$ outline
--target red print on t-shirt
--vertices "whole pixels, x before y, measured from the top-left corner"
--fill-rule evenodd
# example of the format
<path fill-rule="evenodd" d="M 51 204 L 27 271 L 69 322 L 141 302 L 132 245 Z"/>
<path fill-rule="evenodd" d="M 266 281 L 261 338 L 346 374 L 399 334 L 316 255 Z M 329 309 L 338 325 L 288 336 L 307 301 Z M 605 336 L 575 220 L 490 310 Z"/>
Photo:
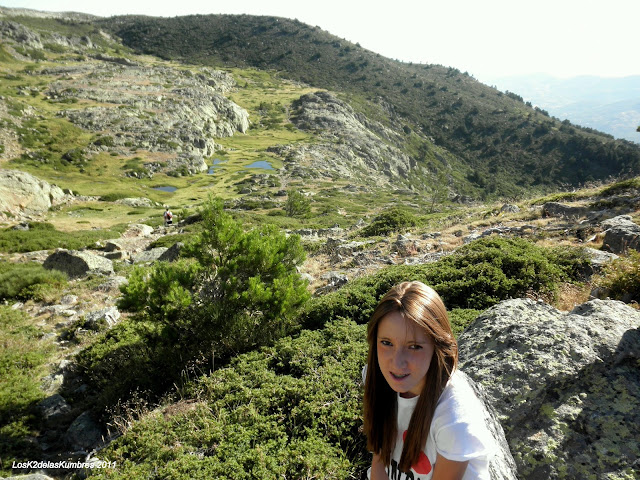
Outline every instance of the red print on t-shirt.
<path fill-rule="evenodd" d="M 432 466 L 428 458 L 424 452 L 420 452 L 419 458 L 417 462 L 411 467 L 415 472 L 419 474 L 428 474 L 432 471 Z M 403 434 L 403 442 L 405 441 L 407 433 L 406 429 Z"/>

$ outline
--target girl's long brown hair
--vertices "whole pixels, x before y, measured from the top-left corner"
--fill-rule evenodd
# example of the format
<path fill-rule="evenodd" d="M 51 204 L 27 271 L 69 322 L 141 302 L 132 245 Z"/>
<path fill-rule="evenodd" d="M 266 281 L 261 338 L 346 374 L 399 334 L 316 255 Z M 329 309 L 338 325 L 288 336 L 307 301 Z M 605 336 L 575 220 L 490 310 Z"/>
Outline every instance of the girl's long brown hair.
<path fill-rule="evenodd" d="M 383 296 L 373 313 L 368 325 L 368 338 L 369 348 L 364 399 L 364 431 L 367 437 L 367 446 L 370 451 L 379 455 L 384 465 L 389 465 L 395 444 L 397 416 L 397 394 L 389 387 L 379 367 L 377 355 L 377 335 L 379 322 L 387 315 L 393 312 L 400 312 L 406 320 L 412 321 L 427 334 L 434 344 L 434 352 L 423 389 L 411 418 L 399 465 L 400 471 L 407 472 L 417 461 L 426 443 L 431 423 L 438 400 L 452 373 L 457 366 L 458 356 L 457 343 L 453 335 L 444 303 L 434 290 L 421 282 L 405 282 L 395 286 Z"/>

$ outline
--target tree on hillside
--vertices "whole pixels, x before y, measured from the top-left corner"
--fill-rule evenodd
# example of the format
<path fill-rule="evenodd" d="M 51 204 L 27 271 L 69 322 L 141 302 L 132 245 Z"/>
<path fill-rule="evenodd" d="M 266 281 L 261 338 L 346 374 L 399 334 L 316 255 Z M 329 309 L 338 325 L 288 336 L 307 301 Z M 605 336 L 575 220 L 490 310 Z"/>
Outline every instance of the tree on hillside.
<path fill-rule="evenodd" d="M 268 225 L 247 231 L 223 210 L 222 201 L 210 200 L 201 211 L 203 227 L 202 232 L 184 250 L 184 259 L 173 263 L 160 262 L 150 269 L 139 268 L 130 276 L 129 284 L 123 287 L 123 297 L 118 306 L 128 310 L 145 312 L 147 318 L 165 328 L 170 338 L 181 338 L 190 348 L 200 343 L 204 345 L 215 345 L 224 355 L 267 343 L 287 333 L 291 329 L 294 311 L 309 297 L 306 286 L 296 269 L 304 260 L 305 254 L 297 235 L 287 237 L 274 226 Z"/>
<path fill-rule="evenodd" d="M 288 197 L 284 208 L 287 215 L 291 217 L 301 217 L 306 215 L 310 213 L 311 209 L 310 200 L 300 192 L 291 188 L 288 192 Z"/>

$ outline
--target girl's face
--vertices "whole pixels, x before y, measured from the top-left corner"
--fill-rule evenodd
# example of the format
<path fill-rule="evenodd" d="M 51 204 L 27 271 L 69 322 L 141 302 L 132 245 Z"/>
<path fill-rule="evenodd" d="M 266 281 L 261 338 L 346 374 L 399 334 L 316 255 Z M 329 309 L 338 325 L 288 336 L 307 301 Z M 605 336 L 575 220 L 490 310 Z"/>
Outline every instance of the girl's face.
<path fill-rule="evenodd" d="M 433 343 L 426 333 L 413 322 L 405 319 L 401 312 L 393 312 L 388 314 L 379 322 L 377 333 L 377 353 L 379 368 L 391 388 L 403 397 L 408 398 L 416 396 L 420 394 L 425 383 L 428 369 L 434 353 L 434 347 Z"/>

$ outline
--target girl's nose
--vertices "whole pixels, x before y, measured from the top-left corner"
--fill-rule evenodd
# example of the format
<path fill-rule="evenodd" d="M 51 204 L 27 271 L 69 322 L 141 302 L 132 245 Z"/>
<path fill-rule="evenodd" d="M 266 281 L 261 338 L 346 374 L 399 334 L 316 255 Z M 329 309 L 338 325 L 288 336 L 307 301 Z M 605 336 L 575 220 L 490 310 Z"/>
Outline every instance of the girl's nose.
<path fill-rule="evenodd" d="M 399 350 L 395 352 L 393 360 L 394 366 L 398 367 L 403 368 L 405 367 L 407 363 L 406 356 L 403 350 Z"/>

